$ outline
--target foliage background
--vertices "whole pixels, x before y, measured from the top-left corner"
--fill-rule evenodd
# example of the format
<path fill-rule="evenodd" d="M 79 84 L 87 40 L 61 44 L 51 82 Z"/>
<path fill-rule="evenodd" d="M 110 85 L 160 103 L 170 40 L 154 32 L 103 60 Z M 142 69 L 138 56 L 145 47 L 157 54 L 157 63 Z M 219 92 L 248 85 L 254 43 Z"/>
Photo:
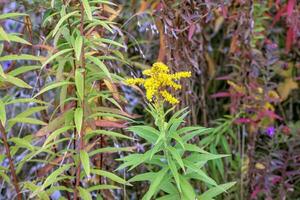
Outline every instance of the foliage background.
<path fill-rule="evenodd" d="M 296 0 L 237 0 L 217 1 L 209 0 L 197 1 L 181 0 L 121 1 L 113 1 L 118 6 L 104 6 L 102 15 L 115 22 L 116 33 L 111 34 L 100 28 L 97 32 L 112 40 L 120 42 L 126 48 L 115 48 L 126 62 L 108 61 L 109 71 L 125 78 L 129 76 L 141 77 L 141 70 L 146 69 L 156 60 L 162 61 L 171 66 L 173 72 L 187 70 L 192 72 L 192 79 L 185 82 L 183 92 L 175 94 L 182 101 L 178 109 L 188 106 L 191 112 L 186 122 L 189 125 L 218 126 L 218 130 L 204 138 L 196 138 L 193 143 L 205 146 L 212 153 L 232 154 L 232 157 L 209 163 L 206 167 L 207 173 L 219 183 L 237 181 L 237 185 L 219 199 L 296 199 L 300 197 L 299 145 L 299 90 L 298 86 L 300 61 L 299 51 L 300 21 L 300 3 Z M 26 12 L 30 17 L 18 20 L 5 20 L 0 23 L 8 33 L 13 32 L 21 33 L 23 38 L 36 45 L 31 48 L 25 45 L 4 43 L 2 55 L 26 53 L 35 55 L 46 56 L 52 49 L 52 41 L 43 42 L 59 19 L 55 18 L 44 27 L 42 23 L 51 12 L 50 1 L 24 0 L 13 1 L 1 0 L 0 7 L 1 13 L 16 12 Z M 145 115 L 143 98 L 139 91 L 120 85 L 111 85 L 103 83 L 98 87 L 106 87 L 111 91 L 117 89 L 128 100 L 121 103 L 122 107 L 130 114 Z M 32 86 L 36 85 L 36 92 L 55 79 L 47 70 L 26 73 L 22 75 L 22 79 Z M 12 137 L 30 137 L 30 133 L 37 133 L 40 127 L 24 124 L 14 126 L 7 136 Z M 0 97 L 9 96 L 21 98 L 30 98 L 33 93 L 29 90 L 12 87 L 1 86 Z M 100 158 L 103 170 L 113 171 L 120 164 L 113 159 L 123 157 L 124 153 L 106 153 Z M 116 147 L 131 147 L 137 150 L 143 150 L 142 142 L 122 140 L 103 140 L 102 145 L 112 145 Z M 32 180 L 42 166 L 33 164 L 24 165 L 19 175 L 19 180 Z M 147 188 L 147 184 L 135 184 L 133 188 L 127 187 L 127 197 L 139 199 Z M 21 105 L 8 106 L 7 111 L 8 118 L 15 116 L 27 108 Z M 9 73 L 24 61 L 6 61 L 1 63 L 4 71 Z M 45 122 L 50 121 L 52 109 L 38 111 L 35 117 Z M 104 199 L 115 199 L 125 194 L 104 190 Z M 3 199 L 10 197 L 10 188 L 2 181 L 0 188 Z M 49 93 L 43 97 L 45 101 L 53 101 L 54 93 Z M 142 172 L 146 169 L 140 168 L 132 171 L 130 175 Z M 15 159 L 22 160 L 24 155 L 18 152 Z M 150 122 L 150 117 L 146 115 L 142 120 Z M 7 166 L 7 160 L 2 160 L 1 166 Z M 1 145 L 0 152 L 5 152 Z M 110 103 L 103 106 L 112 107 Z M 113 96 L 117 99 L 122 97 Z"/>

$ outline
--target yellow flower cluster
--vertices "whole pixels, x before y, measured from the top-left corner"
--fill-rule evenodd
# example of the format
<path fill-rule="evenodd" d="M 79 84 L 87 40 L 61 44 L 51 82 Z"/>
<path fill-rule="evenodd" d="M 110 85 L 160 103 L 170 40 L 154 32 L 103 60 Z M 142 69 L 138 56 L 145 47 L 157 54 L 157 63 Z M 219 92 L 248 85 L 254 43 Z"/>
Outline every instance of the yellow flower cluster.
<path fill-rule="evenodd" d="M 187 78 L 191 76 L 191 72 L 179 72 L 172 74 L 169 73 L 169 67 L 161 62 L 157 62 L 153 64 L 152 68 L 143 71 L 144 75 L 150 77 L 145 79 L 139 78 L 131 78 L 126 80 L 126 83 L 130 85 L 142 85 L 145 87 L 146 91 L 146 98 L 150 101 L 154 100 L 159 101 L 157 100 L 163 99 L 172 104 L 176 104 L 180 101 L 174 97 L 167 91 L 167 87 L 170 87 L 176 90 L 178 90 L 182 88 L 182 86 L 174 81 L 178 81 L 182 78 Z"/>

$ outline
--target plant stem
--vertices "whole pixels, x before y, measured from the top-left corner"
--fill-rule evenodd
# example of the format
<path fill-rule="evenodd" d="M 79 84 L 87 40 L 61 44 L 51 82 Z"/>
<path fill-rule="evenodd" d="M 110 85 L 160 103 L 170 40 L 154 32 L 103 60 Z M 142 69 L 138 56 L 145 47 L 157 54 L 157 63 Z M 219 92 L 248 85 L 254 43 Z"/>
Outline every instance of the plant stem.
<path fill-rule="evenodd" d="M 80 183 L 80 182 L 81 162 L 79 162 L 77 167 L 76 174 L 76 181 L 74 191 L 74 200 L 77 200 L 78 196 L 78 192 L 77 188 L 79 187 Z M 80 133 L 79 135 L 78 156 L 80 152 L 84 147 L 84 142 L 83 138 L 84 134 L 84 115 L 83 117 L 82 123 L 82 128 Z M 81 16 L 80 23 L 80 32 L 82 37 L 84 37 L 84 8 L 82 3 L 80 3 Z M 81 67 L 84 69 L 85 69 L 85 58 L 84 49 L 84 45 L 82 45 L 80 61 L 81 63 Z M 84 114 L 85 108 L 85 100 L 84 102 L 85 96 L 80 104 Z M 84 85 L 84 89 L 85 87 L 85 80 L 86 72 L 84 71 L 83 73 Z"/>
<path fill-rule="evenodd" d="M 14 185 L 18 200 L 22 200 L 22 196 L 20 192 L 19 185 L 15 169 L 14 165 L 10 152 L 9 143 L 8 145 L 5 129 L 0 120 L 0 131 L 2 135 L 4 145 L 6 152 L 6 157 L 8 158 L 9 162 L 10 169 L 12 177 L 13 185 Z"/>

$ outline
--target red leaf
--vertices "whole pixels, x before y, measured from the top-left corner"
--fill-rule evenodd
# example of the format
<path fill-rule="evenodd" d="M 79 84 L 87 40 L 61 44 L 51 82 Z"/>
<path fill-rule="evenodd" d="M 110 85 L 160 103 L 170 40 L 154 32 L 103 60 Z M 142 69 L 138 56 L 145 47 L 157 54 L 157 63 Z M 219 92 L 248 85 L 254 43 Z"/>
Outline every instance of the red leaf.
<path fill-rule="evenodd" d="M 294 0 L 290 0 L 288 1 L 287 10 L 287 15 L 289 18 L 292 14 L 296 1 Z"/>
<path fill-rule="evenodd" d="M 193 35 L 195 32 L 196 27 L 195 24 L 191 24 L 189 28 L 188 39 L 190 42 L 191 40 L 191 39 Z"/>
<path fill-rule="evenodd" d="M 295 35 L 295 33 L 293 27 L 289 27 L 288 31 L 287 32 L 285 46 L 286 53 L 288 53 L 290 50 L 294 41 Z"/>
<path fill-rule="evenodd" d="M 248 124 L 252 122 L 252 120 L 248 118 L 239 118 L 234 121 L 236 124 Z"/>
<path fill-rule="evenodd" d="M 285 15 L 284 14 L 287 10 L 287 5 L 286 5 L 280 9 L 277 13 L 274 18 L 274 20 L 271 26 L 271 27 L 275 26 L 273 25 L 280 20 L 281 16 Z"/>
<path fill-rule="evenodd" d="M 220 98 L 225 97 L 229 97 L 230 95 L 230 93 L 228 92 L 220 92 L 210 95 L 211 98 L 219 98 L 222 97 Z"/>
<path fill-rule="evenodd" d="M 128 126 L 126 126 L 124 121 L 117 121 L 101 120 L 95 120 L 94 122 L 96 126 L 100 127 L 113 128 L 125 128 Z"/>

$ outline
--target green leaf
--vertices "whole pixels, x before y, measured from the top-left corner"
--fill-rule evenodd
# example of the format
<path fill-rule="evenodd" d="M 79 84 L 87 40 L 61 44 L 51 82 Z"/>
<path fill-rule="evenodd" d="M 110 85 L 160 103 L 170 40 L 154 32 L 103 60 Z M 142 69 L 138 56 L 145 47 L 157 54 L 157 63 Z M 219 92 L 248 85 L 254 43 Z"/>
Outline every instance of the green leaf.
<path fill-rule="evenodd" d="M 49 175 L 46 179 L 42 186 L 42 190 L 43 189 L 49 186 L 53 183 L 56 182 L 57 177 L 65 171 L 69 169 L 73 164 L 65 164 L 61 166 Z"/>
<path fill-rule="evenodd" d="M 184 172 L 185 172 L 184 164 L 182 159 L 181 158 L 180 154 L 178 153 L 177 149 L 173 148 L 175 147 L 170 146 L 168 147 L 167 147 L 172 156 L 177 162 Z"/>
<path fill-rule="evenodd" d="M 7 173 L 4 173 L 0 171 L 0 176 L 3 180 L 4 181 L 8 182 L 7 183 L 12 185 L 11 180 L 11 179 L 8 175 L 7 177 Z"/>
<path fill-rule="evenodd" d="M 13 118 L 7 121 L 10 122 L 24 123 L 28 124 L 41 125 L 46 125 L 48 124 L 40 120 L 32 118 L 20 117 L 16 118 Z"/>
<path fill-rule="evenodd" d="M 4 40 L 10 42 L 10 40 L 7 33 L 6 33 L 2 27 L 1 25 L 0 28 L 0 40 Z"/>
<path fill-rule="evenodd" d="M 185 166 L 192 171 L 196 172 L 199 176 L 200 179 L 209 184 L 212 185 L 216 186 L 218 184 L 210 177 L 193 163 L 187 160 L 184 160 Z"/>
<path fill-rule="evenodd" d="M 2 77 L 4 80 L 6 77 L 6 76 L 3 70 L 3 68 L 1 64 L 0 65 L 0 79 Z M 1 51 L 0 53 L 1 55 Z"/>
<path fill-rule="evenodd" d="M 43 110 L 47 109 L 47 106 L 38 106 L 34 107 L 30 107 L 26 110 L 17 115 L 16 118 L 17 118 L 27 117 L 37 112 L 39 112 Z"/>
<path fill-rule="evenodd" d="M 52 89 L 66 85 L 72 84 L 74 83 L 66 81 L 62 81 L 60 82 L 55 82 L 49 85 L 48 85 L 35 95 L 33 98 L 35 98 L 40 95 Z"/>
<path fill-rule="evenodd" d="M 9 72 L 8 71 L 8 75 L 15 76 L 17 76 L 26 72 L 34 70 L 39 69 L 42 67 L 40 66 L 23 66 L 19 67 Z"/>
<path fill-rule="evenodd" d="M 99 59 L 95 57 L 88 55 L 87 54 L 86 58 L 97 65 L 105 74 L 109 79 L 111 79 L 111 75 L 105 64 Z"/>
<path fill-rule="evenodd" d="M 80 35 L 79 34 L 76 38 L 74 46 L 75 55 L 77 60 L 79 61 L 80 59 L 83 43 L 83 37 Z"/>
<path fill-rule="evenodd" d="M 113 40 L 108 39 L 104 38 L 99 38 L 92 40 L 95 42 L 99 42 L 106 43 L 117 46 L 123 48 L 125 48 L 125 46 L 121 44 L 120 43 Z"/>
<path fill-rule="evenodd" d="M 143 181 L 147 181 L 145 180 L 149 181 L 152 181 L 154 178 L 156 174 L 155 172 L 146 172 L 148 173 L 139 174 L 128 180 L 128 182 L 132 182 Z"/>
<path fill-rule="evenodd" d="M 14 143 L 21 148 L 25 148 L 31 150 L 29 151 L 34 151 L 34 149 L 33 145 L 29 144 L 31 143 L 25 139 L 21 138 L 20 138 L 15 137 L 11 138 L 8 140 Z"/>
<path fill-rule="evenodd" d="M 66 15 L 62 17 L 61 17 L 54 29 L 53 32 L 52 36 L 55 36 L 58 31 L 60 27 L 64 22 L 66 20 L 70 17 L 74 15 L 78 14 L 78 11 L 74 11 L 70 13 L 69 13 Z"/>
<path fill-rule="evenodd" d="M 181 189 L 180 185 L 179 174 L 177 170 L 177 168 L 174 162 L 169 157 L 167 158 L 168 164 L 168 165 L 172 173 L 176 183 L 178 189 L 181 194 Z"/>
<path fill-rule="evenodd" d="M 97 185 L 90 187 L 86 190 L 90 192 L 94 191 L 98 190 L 96 191 L 101 190 L 105 190 L 116 189 L 120 189 L 122 188 L 112 185 Z"/>
<path fill-rule="evenodd" d="M 11 61 L 22 60 L 26 60 L 39 61 L 42 59 L 39 57 L 27 54 L 21 54 L 19 55 L 8 55 L 0 57 L 0 61 L 2 62 L 3 61 Z"/>
<path fill-rule="evenodd" d="M 235 185 L 236 182 L 230 182 L 225 184 L 219 185 L 216 187 L 214 187 L 208 190 L 202 194 L 198 197 L 199 199 L 200 200 L 211 200 L 218 195 L 229 189 L 234 185 Z"/>
<path fill-rule="evenodd" d="M 94 130 L 87 132 L 85 136 L 86 137 L 90 137 L 90 135 L 96 135 L 100 134 L 101 135 L 105 135 L 115 137 L 123 138 L 128 139 L 132 139 L 132 138 L 122 134 L 116 132 L 103 130 Z"/>
<path fill-rule="evenodd" d="M 81 100 L 82 101 L 84 97 L 84 78 L 82 74 L 82 69 L 76 69 L 75 74 L 75 83 L 78 94 L 78 95 Z"/>
<path fill-rule="evenodd" d="M 2 123 L 3 127 L 5 127 L 6 121 L 6 111 L 4 102 L 0 99 L 0 123 Z"/>
<path fill-rule="evenodd" d="M 22 80 L 20 79 L 7 74 L 5 75 L 6 77 L 4 80 L 12 84 L 21 88 L 24 88 L 31 89 L 32 87 Z"/>
<path fill-rule="evenodd" d="M 70 49 L 69 47 L 69 49 L 65 49 L 58 52 L 53 55 L 46 60 L 43 64 L 41 68 L 43 68 L 49 63 L 55 59 L 59 56 L 63 55 L 64 54 L 72 51 L 74 49 Z"/>
<path fill-rule="evenodd" d="M 157 198 L 156 200 L 171 200 L 180 199 L 180 196 L 177 194 L 168 194 L 170 195 L 166 195 L 162 197 Z"/>
<path fill-rule="evenodd" d="M 49 135 L 46 139 L 43 145 L 44 148 L 48 143 L 54 139 L 59 135 L 74 127 L 75 126 L 66 126 L 64 127 L 63 127 L 59 129 L 56 130 Z"/>
<path fill-rule="evenodd" d="M 91 7 L 90 6 L 88 0 L 82 0 L 83 6 L 87 16 L 89 20 L 93 20 L 92 15 Z"/>
<path fill-rule="evenodd" d="M 22 16 L 29 16 L 27 14 L 23 13 L 7 13 L 5 14 L 1 14 L 0 16 L 0 20 L 6 19 L 9 18 L 14 18 Z"/>
<path fill-rule="evenodd" d="M 105 171 L 96 169 L 91 169 L 91 173 L 106 177 L 118 183 L 122 184 L 126 184 L 126 180 L 125 180 L 122 178 L 110 172 Z"/>
<path fill-rule="evenodd" d="M 74 120 L 78 135 L 81 136 L 81 132 L 83 119 L 83 109 L 81 108 L 76 108 L 75 112 L 74 113 Z"/>
<path fill-rule="evenodd" d="M 24 44 L 28 45 L 32 45 L 32 44 L 25 40 L 14 34 L 7 34 L 8 38 L 11 42 L 15 42 Z M 1 42 L 1 37 L 0 40 Z"/>
<path fill-rule="evenodd" d="M 155 144 L 158 139 L 160 132 L 152 127 L 148 126 L 145 126 L 142 125 L 138 126 L 132 126 L 128 128 L 128 130 L 133 132 L 139 136 L 143 138 L 152 144 Z"/>
<path fill-rule="evenodd" d="M 152 196 L 159 191 L 159 186 L 161 182 L 166 174 L 168 170 L 168 168 L 163 168 L 163 169 L 156 173 L 155 177 L 149 188 L 147 192 L 142 199 L 143 200 L 151 200 Z"/>
<path fill-rule="evenodd" d="M 6 105 L 20 103 L 31 103 L 46 104 L 44 105 L 49 104 L 43 101 L 38 100 L 33 98 L 20 98 L 18 99 L 14 99 L 7 102 L 6 101 Z"/>
<path fill-rule="evenodd" d="M 90 195 L 89 191 L 81 187 L 78 187 L 79 192 L 80 196 L 83 200 L 92 200 L 91 193 Z"/>
<path fill-rule="evenodd" d="M 81 150 L 80 153 L 80 159 L 83 166 L 83 168 L 87 176 L 90 176 L 90 167 L 89 156 L 87 152 L 83 150 Z"/>
<path fill-rule="evenodd" d="M 194 190 L 192 186 L 187 180 L 184 176 L 180 176 L 180 183 L 183 195 L 183 199 L 188 200 L 194 200 L 196 199 L 196 195 Z"/>
<path fill-rule="evenodd" d="M 90 157 L 91 157 L 99 153 L 107 153 L 122 152 L 124 151 L 131 152 L 136 148 L 134 147 L 122 147 L 118 148 L 114 147 L 106 147 L 104 148 L 97 148 L 96 150 L 92 151 L 89 153 Z"/>

